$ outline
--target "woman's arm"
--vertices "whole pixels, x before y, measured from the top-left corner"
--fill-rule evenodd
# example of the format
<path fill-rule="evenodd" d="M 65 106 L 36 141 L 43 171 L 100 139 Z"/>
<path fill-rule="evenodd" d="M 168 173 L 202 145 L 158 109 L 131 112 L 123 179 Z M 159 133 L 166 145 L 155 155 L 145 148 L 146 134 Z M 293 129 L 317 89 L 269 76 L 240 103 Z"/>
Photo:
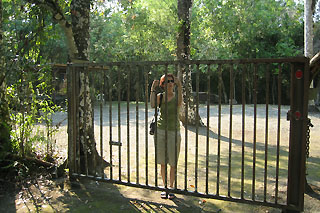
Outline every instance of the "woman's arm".
<path fill-rule="evenodd" d="M 159 80 L 154 80 L 152 86 L 151 85 L 150 98 L 150 103 L 152 108 L 155 108 L 156 107 L 155 98 L 156 92 L 156 88 L 157 88 L 159 84 Z M 159 96 L 157 96 L 157 105 L 159 105 Z"/>
<path fill-rule="evenodd" d="M 174 81 L 177 86 L 178 92 L 178 106 L 180 107 L 182 104 L 182 85 L 180 80 L 176 77 L 174 77 Z"/>

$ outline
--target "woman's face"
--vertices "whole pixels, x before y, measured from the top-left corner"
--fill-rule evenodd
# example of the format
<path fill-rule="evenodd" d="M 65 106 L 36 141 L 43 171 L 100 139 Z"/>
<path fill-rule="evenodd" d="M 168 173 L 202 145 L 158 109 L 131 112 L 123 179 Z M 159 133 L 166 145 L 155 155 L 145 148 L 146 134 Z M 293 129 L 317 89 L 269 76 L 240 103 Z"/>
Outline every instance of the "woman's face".
<path fill-rule="evenodd" d="M 168 89 L 173 89 L 174 85 L 174 78 L 170 76 L 167 76 L 167 80 L 164 84 L 164 89 L 166 87 L 166 83 L 168 85 Z"/>

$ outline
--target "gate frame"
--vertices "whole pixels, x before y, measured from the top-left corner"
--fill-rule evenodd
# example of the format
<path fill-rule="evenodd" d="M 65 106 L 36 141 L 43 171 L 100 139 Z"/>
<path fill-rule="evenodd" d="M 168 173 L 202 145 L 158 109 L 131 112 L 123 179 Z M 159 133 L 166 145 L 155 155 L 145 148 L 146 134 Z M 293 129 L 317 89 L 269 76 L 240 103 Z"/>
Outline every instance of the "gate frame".
<path fill-rule="evenodd" d="M 303 211 L 304 207 L 305 178 L 306 172 L 306 137 L 308 118 L 308 96 L 310 83 L 309 82 L 309 74 L 310 76 L 309 67 L 309 60 L 307 57 L 305 63 L 295 63 L 291 72 L 291 89 L 290 110 L 288 113 L 288 117 L 290 121 L 289 152 L 288 178 L 287 201 L 287 206 L 294 206 L 298 207 L 299 211 Z M 291 210 L 287 210 L 287 212 L 298 212 Z"/>
<path fill-rule="evenodd" d="M 293 63 L 291 70 L 291 79 L 290 94 L 291 98 L 290 109 L 287 116 L 290 121 L 289 148 L 288 170 L 287 201 L 286 205 L 276 203 L 264 205 L 277 208 L 282 208 L 283 212 L 298 212 L 303 211 L 304 207 L 305 176 L 306 172 L 306 137 L 308 114 L 308 101 L 310 68 L 309 65 L 309 58 L 303 57 L 296 57 L 294 58 L 264 59 L 217 60 L 214 60 L 218 64 L 231 63 L 257 63 L 270 62 L 279 63 L 288 62 Z M 85 175 L 77 174 L 76 168 L 80 161 L 76 155 L 76 141 L 79 140 L 78 130 L 79 112 L 78 96 L 79 92 L 79 72 L 74 68 L 80 65 L 72 67 L 72 62 L 67 67 L 68 88 L 67 92 L 68 100 L 68 155 L 69 177 L 72 181 L 75 177 L 84 178 L 89 178 L 97 180 L 141 188 L 155 190 L 159 190 L 159 188 L 153 186 L 137 184 L 110 179 L 104 179 L 100 177 L 96 177 Z M 216 195 L 199 194 L 179 189 L 165 189 L 168 191 L 188 195 L 221 200 L 258 205 L 263 205 L 263 203 L 230 197 L 223 197 Z M 174 61 L 175 64 L 196 64 L 196 60 L 188 61 Z M 198 63 L 207 63 L 213 60 L 199 60 Z M 112 62 L 111 65 L 120 65 L 122 62 Z M 164 64 L 168 62 L 152 62 L 156 64 Z M 82 65 L 88 67 L 91 63 L 87 63 Z M 123 62 L 126 64 L 130 64 L 130 62 Z M 131 62 L 137 64 L 138 62 Z"/>

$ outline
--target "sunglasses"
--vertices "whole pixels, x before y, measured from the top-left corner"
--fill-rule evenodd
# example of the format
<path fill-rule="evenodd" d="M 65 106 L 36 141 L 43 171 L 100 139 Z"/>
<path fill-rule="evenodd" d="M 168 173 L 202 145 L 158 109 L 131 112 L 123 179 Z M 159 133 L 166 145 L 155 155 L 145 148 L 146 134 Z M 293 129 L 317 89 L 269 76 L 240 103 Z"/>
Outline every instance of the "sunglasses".
<path fill-rule="evenodd" d="M 167 83 L 174 83 L 174 80 L 167 80 Z"/>

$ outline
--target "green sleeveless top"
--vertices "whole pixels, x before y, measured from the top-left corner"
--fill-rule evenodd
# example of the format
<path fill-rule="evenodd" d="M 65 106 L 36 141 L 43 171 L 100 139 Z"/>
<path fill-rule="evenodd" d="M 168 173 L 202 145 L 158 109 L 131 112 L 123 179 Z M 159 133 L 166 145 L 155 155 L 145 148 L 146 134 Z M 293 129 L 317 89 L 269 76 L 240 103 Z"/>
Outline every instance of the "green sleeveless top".
<path fill-rule="evenodd" d="M 180 130 L 180 124 L 178 115 L 179 113 L 179 109 L 180 108 L 176 109 L 178 107 L 177 105 L 176 98 L 174 97 L 167 103 L 168 111 L 168 118 L 167 120 L 166 113 L 166 103 L 163 101 L 162 101 L 160 109 L 160 116 L 157 123 L 157 128 L 165 130 L 166 128 L 166 122 L 168 122 L 168 130 L 171 131 L 175 131 L 175 122 L 177 125 L 177 130 Z M 163 100 L 165 99 L 165 95 L 163 95 Z"/>

